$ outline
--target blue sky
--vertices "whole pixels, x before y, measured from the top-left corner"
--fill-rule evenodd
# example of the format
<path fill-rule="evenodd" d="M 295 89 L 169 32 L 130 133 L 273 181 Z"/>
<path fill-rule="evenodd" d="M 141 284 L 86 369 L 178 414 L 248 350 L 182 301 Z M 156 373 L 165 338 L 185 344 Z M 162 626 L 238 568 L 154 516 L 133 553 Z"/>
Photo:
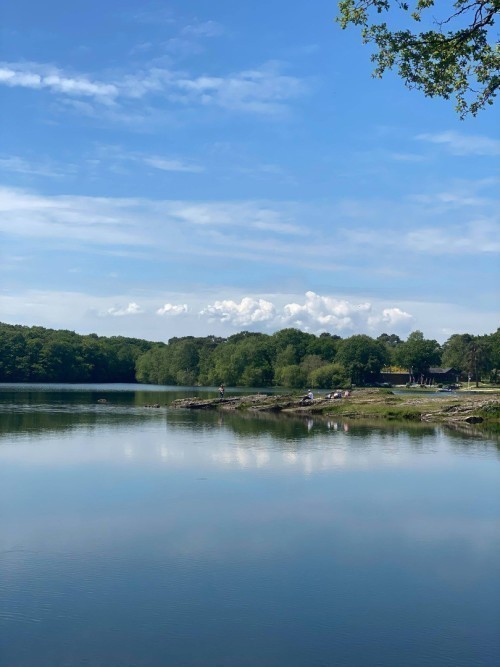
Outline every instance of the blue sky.
<path fill-rule="evenodd" d="M 342 31 L 334 22 L 337 3 L 270 0 L 266 2 L 200 1 L 171 2 L 18 0 L 3 7 L 0 49 L 0 205 L 1 263 L 0 320 L 7 322 L 160 340 L 183 335 L 228 335 L 244 329 L 269 332 L 288 326 L 340 334 L 395 332 L 404 337 L 415 328 L 441 341 L 456 332 L 490 333 L 499 325 L 499 164 L 498 105 L 461 122 L 449 101 L 425 99 L 419 92 L 407 90 L 394 74 L 379 80 L 371 79 L 370 50 L 355 31 Z"/>

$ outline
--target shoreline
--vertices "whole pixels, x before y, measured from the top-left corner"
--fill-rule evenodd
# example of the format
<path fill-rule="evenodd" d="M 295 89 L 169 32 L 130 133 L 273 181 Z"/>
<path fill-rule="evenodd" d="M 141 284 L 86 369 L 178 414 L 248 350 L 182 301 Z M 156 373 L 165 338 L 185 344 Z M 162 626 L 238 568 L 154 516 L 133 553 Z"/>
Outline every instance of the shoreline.
<path fill-rule="evenodd" d="M 455 393 L 443 396 L 425 396 L 425 390 L 404 395 L 403 391 L 396 393 L 388 389 L 356 389 L 348 398 L 330 399 L 319 397 L 309 401 L 293 394 L 280 394 L 274 395 L 258 394 L 209 399 L 199 397 L 179 399 L 170 404 L 169 408 L 177 409 L 264 412 L 270 412 L 300 415 L 320 415 L 350 419 L 374 419 L 449 423 L 464 422 L 470 424 L 500 424 L 500 395 L 499 391 L 486 393 L 480 392 Z"/>

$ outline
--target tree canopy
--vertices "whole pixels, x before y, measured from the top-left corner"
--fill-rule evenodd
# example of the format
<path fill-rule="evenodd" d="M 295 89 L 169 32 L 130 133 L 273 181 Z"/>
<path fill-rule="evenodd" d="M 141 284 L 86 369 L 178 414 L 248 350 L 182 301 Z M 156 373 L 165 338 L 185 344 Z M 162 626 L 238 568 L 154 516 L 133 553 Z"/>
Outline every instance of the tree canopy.
<path fill-rule="evenodd" d="M 431 0 L 418 0 L 412 3 L 401 0 L 340 0 L 337 20 L 343 29 L 351 25 L 361 28 L 362 42 L 372 44 L 377 48 L 371 57 L 375 65 L 374 76 L 380 78 L 386 70 L 396 68 L 407 87 L 422 90 L 426 96 L 448 99 L 455 95 L 457 111 L 462 118 L 469 114 L 475 115 L 487 105 L 492 104 L 500 84 L 500 50 L 493 31 L 496 16 L 500 10 L 500 0 L 457 0 L 453 3 L 435 2 Z M 391 26 L 384 20 L 390 11 Z M 435 18 L 435 12 L 440 12 L 441 16 Z"/>
<path fill-rule="evenodd" d="M 408 372 L 416 379 L 426 375 L 430 367 L 439 365 L 441 357 L 440 347 L 437 341 L 433 339 L 425 339 L 423 333 L 417 330 L 411 333 L 408 337 L 407 341 L 399 345 L 395 352 L 395 360 L 403 367 L 407 368 Z"/>
<path fill-rule="evenodd" d="M 100 337 L 95 334 L 81 335 L 68 331 L 4 324 L 0 323 L 0 382 L 137 382 L 167 385 L 196 386 L 216 386 L 222 382 L 229 386 L 259 387 L 275 385 L 294 388 L 332 389 L 380 382 L 383 367 L 396 365 L 418 380 L 428 376 L 429 367 L 444 363 L 455 368 L 466 380 L 469 376 L 477 382 L 483 378 L 498 381 L 500 365 L 500 330 L 490 335 L 453 334 L 441 347 L 434 339 L 426 339 L 421 331 L 413 331 L 404 342 L 395 334 L 382 334 L 376 340 L 367 335 L 356 334 L 344 339 L 325 333 L 318 336 L 290 328 L 268 334 L 244 331 L 225 338 L 213 336 L 199 337 L 171 337 L 167 344 L 122 337 Z"/>

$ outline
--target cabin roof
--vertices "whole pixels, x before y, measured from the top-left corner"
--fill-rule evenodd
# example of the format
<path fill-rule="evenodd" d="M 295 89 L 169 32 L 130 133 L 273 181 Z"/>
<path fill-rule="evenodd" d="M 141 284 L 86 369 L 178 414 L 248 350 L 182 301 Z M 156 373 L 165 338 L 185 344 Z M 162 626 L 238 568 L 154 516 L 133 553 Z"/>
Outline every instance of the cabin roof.
<path fill-rule="evenodd" d="M 452 367 L 444 368 L 435 367 L 431 367 L 428 371 L 434 374 L 447 374 L 451 372 L 457 373 L 458 371 Z"/>

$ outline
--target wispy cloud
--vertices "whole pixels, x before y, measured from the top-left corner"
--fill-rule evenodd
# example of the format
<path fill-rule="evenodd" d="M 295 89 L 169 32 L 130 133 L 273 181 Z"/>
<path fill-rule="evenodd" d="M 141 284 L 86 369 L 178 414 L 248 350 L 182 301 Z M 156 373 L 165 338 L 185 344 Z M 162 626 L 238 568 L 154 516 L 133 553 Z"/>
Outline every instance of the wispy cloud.
<path fill-rule="evenodd" d="M 286 213 L 281 206 L 272 206 L 266 203 L 250 202 L 224 202 L 202 203 L 178 202 L 171 205 L 169 213 L 181 221 L 199 226 L 220 227 L 227 226 L 260 230 L 295 236 L 303 236 L 308 234 L 308 230 L 299 224 L 295 223 L 291 215 Z"/>
<path fill-rule="evenodd" d="M 224 26 L 219 22 L 211 19 L 203 20 L 196 18 L 188 19 L 176 13 L 172 7 L 156 6 L 152 6 L 142 8 L 132 13 L 125 14 L 124 18 L 130 20 L 134 23 L 138 22 L 142 23 L 174 27 L 179 34 L 192 36 L 213 37 L 217 37 L 224 33 Z"/>
<path fill-rule="evenodd" d="M 408 233 L 406 239 L 406 245 L 414 251 L 436 255 L 455 254 L 500 253 L 500 226 L 497 221 L 485 219 L 479 219 L 449 230 L 426 227 Z"/>
<path fill-rule="evenodd" d="M 137 163 L 150 166 L 161 171 L 174 172 L 199 173 L 204 171 L 204 167 L 194 162 L 169 156 L 159 155 L 152 155 L 144 153 L 127 151 L 119 146 L 100 145 L 97 151 L 99 158 L 103 157 L 107 160 L 116 163 L 124 163 L 128 162 Z"/>
<path fill-rule="evenodd" d="M 59 178 L 71 173 L 75 173 L 76 169 L 74 165 L 67 164 L 62 168 L 57 166 L 50 162 L 37 160 L 35 161 L 30 161 L 18 156 L 0 156 L 0 169 L 10 173 L 15 173 L 30 176 L 39 176 L 51 178 Z"/>
<path fill-rule="evenodd" d="M 418 135 L 415 139 L 441 145 L 455 155 L 471 155 L 494 156 L 500 155 L 500 140 L 495 139 L 482 135 L 467 135 L 453 131 L 448 131 L 439 133 L 426 133 Z"/>
<path fill-rule="evenodd" d="M 135 21 L 164 26 L 163 37 L 160 41 L 143 41 L 139 43 L 132 49 L 131 54 L 136 56 L 142 53 L 157 54 L 153 62 L 157 64 L 167 62 L 172 58 L 181 58 L 199 55 L 205 51 L 205 44 L 206 40 L 219 37 L 225 33 L 223 25 L 213 20 L 202 20 L 196 19 L 186 20 L 176 16 L 168 9 L 157 10 L 153 9 L 141 12 L 135 17 Z M 164 35 L 169 31 L 173 34 L 166 39 Z"/>
<path fill-rule="evenodd" d="M 288 102 L 306 92 L 306 84 L 297 77 L 283 74 L 279 65 L 275 63 L 269 63 L 259 68 L 215 76 L 191 76 L 186 73 L 160 67 L 151 66 L 139 72 L 115 77 L 108 81 L 86 75 L 69 73 L 50 65 L 35 63 L 0 63 L 0 85 L 47 91 L 60 97 L 80 101 L 88 105 L 90 100 L 104 107 L 113 107 L 123 104 L 130 105 L 134 102 L 149 100 L 153 104 L 158 98 L 173 105 L 213 106 L 227 110 L 270 115 L 284 111 Z M 79 107 L 80 111 L 88 113 L 92 109 Z"/>
<path fill-rule="evenodd" d="M 178 97 L 180 101 L 221 107 L 228 110 L 246 111 L 267 114 L 275 114 L 284 110 L 284 104 L 288 101 L 303 94 L 306 89 L 304 82 L 296 77 L 281 74 L 279 66 L 274 63 L 270 63 L 259 69 L 247 70 L 223 77 L 219 76 L 204 76 L 193 78 L 179 78 L 175 83 L 180 92 Z"/>
<path fill-rule="evenodd" d="M 0 187 L 0 230 L 9 237 L 42 238 L 62 244 L 75 243 L 92 247 L 103 246 L 112 252 L 129 248 L 135 252 L 140 248 L 178 254 L 217 256 L 224 255 L 256 262 L 291 263 L 296 267 L 309 267 L 319 270 L 336 271 L 339 259 L 344 264 L 360 263 L 359 254 L 364 252 L 364 263 L 381 264 L 373 254 L 373 248 L 390 254 L 396 248 L 419 255 L 490 254 L 499 251 L 499 220 L 492 200 L 478 198 L 464 191 L 465 200 L 456 199 L 451 191 L 448 197 L 422 195 L 406 202 L 357 202 L 359 207 L 369 210 L 370 214 L 352 218 L 353 206 L 332 203 L 328 206 L 288 202 L 155 200 L 143 198 L 113 198 L 64 195 L 44 196 L 26 190 Z"/>
<path fill-rule="evenodd" d="M 500 251 L 500 225 L 498 220 L 484 218 L 473 220 L 467 223 L 458 223 L 451 227 L 438 228 L 427 225 L 421 225 L 413 229 L 381 235 L 378 231 L 367 229 L 350 230 L 345 228 L 344 233 L 352 248 L 378 249 L 391 248 L 400 252 L 404 251 L 419 255 L 468 255 L 495 254 Z"/>
<path fill-rule="evenodd" d="M 83 75 L 66 75 L 59 69 L 49 65 L 34 63 L 0 63 L 0 84 L 10 87 L 17 87 L 28 88 L 37 90 L 46 89 L 54 93 L 78 97 L 90 97 L 104 104 L 110 103 L 120 94 L 117 84 L 94 81 Z"/>
<path fill-rule="evenodd" d="M 126 200 L 71 196 L 42 196 L 25 190 L 6 188 L 0 188 L 0 231 L 11 236 L 22 236 L 28 238 L 56 239 L 66 242 L 76 241 L 93 245 L 130 246 L 143 245 L 148 243 L 138 227 L 137 200 L 130 199 Z"/>
<path fill-rule="evenodd" d="M 226 255 L 229 247 L 232 258 L 243 257 L 253 262 L 279 255 L 285 257 L 293 251 L 289 243 L 277 244 L 277 238 L 291 239 L 304 237 L 302 226 L 296 223 L 287 208 L 260 202 L 197 202 L 132 198 L 112 198 L 63 195 L 46 197 L 20 188 L 0 188 L 0 231 L 10 238 L 41 239 L 56 246 L 75 246 L 93 253 L 99 247 L 109 253 L 146 250 L 154 257 L 159 253 L 213 256 Z M 260 239 L 259 248 L 253 248 L 256 236 Z"/>
<path fill-rule="evenodd" d="M 144 163 L 162 171 L 170 171 L 181 172 L 198 173 L 204 171 L 201 166 L 193 164 L 188 164 L 179 160 L 171 159 L 167 159 L 157 156 L 143 156 Z"/>
<path fill-rule="evenodd" d="M 222 35 L 224 32 L 224 28 L 219 22 L 212 20 L 203 21 L 195 20 L 181 28 L 181 34 L 191 36 L 216 37 Z"/>

